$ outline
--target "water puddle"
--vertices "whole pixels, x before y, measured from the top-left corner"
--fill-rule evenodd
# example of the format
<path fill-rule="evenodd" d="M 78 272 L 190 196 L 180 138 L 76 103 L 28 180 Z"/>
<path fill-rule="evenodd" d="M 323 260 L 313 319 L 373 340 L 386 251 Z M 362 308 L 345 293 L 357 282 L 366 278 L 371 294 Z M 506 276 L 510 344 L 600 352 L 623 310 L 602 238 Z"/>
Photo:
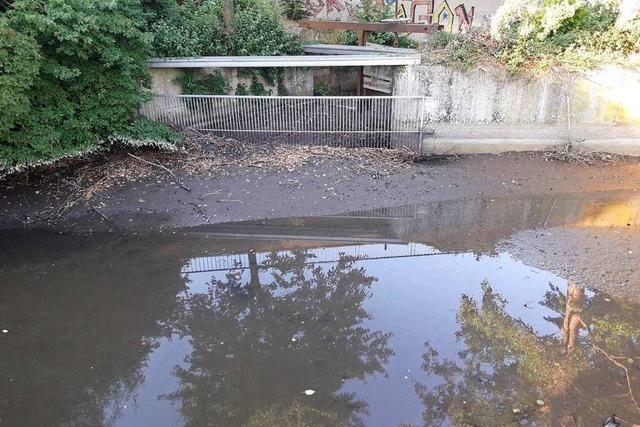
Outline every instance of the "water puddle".
<path fill-rule="evenodd" d="M 555 198 L 469 199 L 348 213 L 344 215 L 225 224 L 144 235 L 58 235 L 41 232 L 16 232 L 0 234 L 0 329 L 0 425 L 124 425 L 325 426 L 348 425 L 387 426 L 450 425 L 598 425 L 614 412 L 624 426 L 640 422 L 640 216 L 640 197 L 635 193 L 594 193 Z"/>

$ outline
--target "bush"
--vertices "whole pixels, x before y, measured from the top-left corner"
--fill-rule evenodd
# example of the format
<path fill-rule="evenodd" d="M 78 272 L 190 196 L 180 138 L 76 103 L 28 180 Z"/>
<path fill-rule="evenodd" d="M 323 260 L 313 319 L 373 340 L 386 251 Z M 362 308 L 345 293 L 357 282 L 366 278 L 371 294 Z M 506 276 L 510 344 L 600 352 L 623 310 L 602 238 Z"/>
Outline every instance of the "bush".
<path fill-rule="evenodd" d="M 12 130 L 25 118 L 30 109 L 30 103 L 28 92 L 38 74 L 40 66 L 40 59 L 39 48 L 35 40 L 16 31 L 9 26 L 8 20 L 0 15 L 0 110 L 2 114 L 0 118 L 0 141 L 8 139 Z"/>
<path fill-rule="evenodd" d="M 360 22 L 380 22 L 384 19 L 392 18 L 393 16 L 390 7 L 386 5 L 379 9 L 371 0 L 363 0 L 359 9 L 356 13 L 356 20 Z M 374 32 L 368 34 L 368 42 L 389 46 L 393 46 L 395 39 L 395 34 L 390 32 Z M 414 48 L 418 45 L 406 35 L 398 35 L 398 46 L 404 48 Z M 346 31 L 344 44 L 353 45 L 358 45 L 358 37 L 356 33 L 352 31 Z"/>
<path fill-rule="evenodd" d="M 313 92 L 314 96 L 331 96 L 335 95 L 335 92 L 328 82 L 324 81 L 319 81 L 321 82 L 316 83 L 313 88 Z"/>
<path fill-rule="evenodd" d="M 541 2 L 531 2 L 527 0 L 507 0 L 493 17 L 490 34 L 484 29 L 473 28 L 463 34 L 456 35 L 439 32 L 432 36 L 428 45 L 431 49 L 428 57 L 431 61 L 468 67 L 479 61 L 497 61 L 505 65 L 508 70 L 513 73 L 526 69 L 537 68 L 541 69 L 551 66 L 559 65 L 569 69 L 580 70 L 604 64 L 628 64 L 633 55 L 640 53 L 640 19 L 631 20 L 624 28 L 618 28 L 614 25 L 618 12 L 617 4 L 606 1 L 566 0 L 545 0 Z"/>
<path fill-rule="evenodd" d="M 305 2 L 302 0 L 282 0 L 283 12 L 288 19 L 297 21 L 297 20 L 309 18 L 310 17 L 310 13 L 306 6 Z"/>
<path fill-rule="evenodd" d="M 199 94 L 224 95 L 228 93 L 229 89 L 228 83 L 220 71 L 215 71 L 209 74 L 202 74 L 189 69 L 186 73 L 176 78 L 175 82 L 181 85 L 184 94 Z"/>
<path fill-rule="evenodd" d="M 617 4 L 609 1 L 563 0 L 549 0 L 539 3 L 532 3 L 525 0 L 507 0 L 492 19 L 491 35 L 502 44 L 498 58 L 504 62 L 512 72 L 533 63 L 543 66 L 560 64 L 573 68 L 583 68 L 590 67 L 603 63 L 624 63 L 631 54 L 640 52 L 640 22 L 637 18 L 622 30 L 614 26 L 618 10 Z"/>
<path fill-rule="evenodd" d="M 14 93 L 18 101 L 9 116 L 3 116 L 0 132 L 0 162 L 5 166 L 25 165 L 36 161 L 51 160 L 96 147 L 102 139 L 125 130 L 131 121 L 138 107 L 148 97 L 143 87 L 149 83 L 146 62 L 150 39 L 144 31 L 145 20 L 138 0 L 105 1 L 73 0 L 18 0 L 2 15 L 2 64 L 3 70 L 1 94 L 3 104 Z M 11 65 L 6 60 L 7 55 L 11 56 Z"/>
<path fill-rule="evenodd" d="M 194 0 L 190 0 L 180 5 L 167 2 L 164 7 L 149 15 L 150 19 L 160 19 L 151 23 L 150 30 L 153 35 L 152 55 L 158 57 L 174 57 L 209 56 L 225 55 L 228 51 L 228 43 L 221 29 L 221 7 L 216 3 L 206 3 L 202 5 L 195 4 Z"/>
<path fill-rule="evenodd" d="M 237 4 L 235 19 L 235 26 L 232 43 L 235 55 L 294 55 L 303 53 L 302 46 L 297 39 L 286 31 L 281 22 L 277 9 L 270 3 L 265 3 L 258 1 L 245 1 Z"/>

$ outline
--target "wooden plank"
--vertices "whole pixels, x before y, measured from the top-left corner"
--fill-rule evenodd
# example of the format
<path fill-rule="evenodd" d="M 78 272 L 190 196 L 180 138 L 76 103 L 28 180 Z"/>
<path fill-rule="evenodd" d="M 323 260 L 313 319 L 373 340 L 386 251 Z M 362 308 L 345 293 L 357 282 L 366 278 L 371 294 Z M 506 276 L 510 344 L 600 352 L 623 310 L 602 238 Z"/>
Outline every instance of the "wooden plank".
<path fill-rule="evenodd" d="M 360 22 L 313 20 L 300 20 L 298 22 L 301 27 L 319 30 L 350 30 L 358 32 L 362 31 L 371 32 L 384 32 L 407 33 L 432 33 L 437 32 L 440 26 L 436 24 L 402 23 L 404 22 Z"/>

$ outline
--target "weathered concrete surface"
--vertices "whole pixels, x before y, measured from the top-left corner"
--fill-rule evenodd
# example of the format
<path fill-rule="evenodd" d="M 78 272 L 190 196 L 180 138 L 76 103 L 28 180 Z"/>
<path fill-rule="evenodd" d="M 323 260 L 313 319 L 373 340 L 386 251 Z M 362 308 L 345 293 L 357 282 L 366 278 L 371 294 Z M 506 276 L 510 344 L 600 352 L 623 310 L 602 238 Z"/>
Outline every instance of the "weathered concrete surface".
<path fill-rule="evenodd" d="M 271 91 L 271 95 L 277 95 L 281 93 L 288 95 L 308 96 L 313 94 L 313 86 L 314 82 L 313 69 L 305 68 L 282 68 L 282 80 L 273 84 L 267 81 L 261 76 L 257 76 L 258 80 L 264 87 L 266 91 Z M 150 68 L 150 72 L 153 80 L 152 85 L 152 90 L 154 94 L 161 95 L 177 95 L 183 93 L 179 84 L 175 82 L 176 78 L 185 73 L 184 69 L 176 68 Z M 222 73 L 230 89 L 230 94 L 235 94 L 239 84 L 244 85 L 247 89 L 251 85 L 253 76 L 247 72 L 243 73 L 241 69 L 233 68 L 204 68 L 199 70 L 205 74 L 210 74 L 218 71 Z"/>
<path fill-rule="evenodd" d="M 609 67 L 577 74 L 558 71 L 552 71 L 539 76 L 510 77 L 502 70 L 490 67 L 480 67 L 465 72 L 434 65 L 422 65 L 400 69 L 394 77 L 394 95 L 425 96 L 425 135 L 423 148 L 426 152 L 495 153 L 514 151 L 545 150 L 560 145 L 571 144 L 574 149 L 607 151 L 621 154 L 640 155 L 640 84 L 640 70 Z"/>

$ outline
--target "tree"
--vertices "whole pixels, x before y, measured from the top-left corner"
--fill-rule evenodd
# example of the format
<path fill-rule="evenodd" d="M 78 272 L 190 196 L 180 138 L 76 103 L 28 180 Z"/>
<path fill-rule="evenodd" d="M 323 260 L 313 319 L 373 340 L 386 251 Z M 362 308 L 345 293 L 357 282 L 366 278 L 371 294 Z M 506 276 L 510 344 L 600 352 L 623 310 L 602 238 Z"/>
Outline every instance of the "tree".
<path fill-rule="evenodd" d="M 614 303 L 608 297 L 597 293 L 589 297 L 574 284 L 569 284 L 567 296 L 551 285 L 541 304 L 555 311 L 557 316 L 545 319 L 558 326 L 560 335 L 540 336 L 529 325 L 505 312 L 506 300 L 492 290 L 487 282 L 483 282 L 482 305 L 464 295 L 458 313 L 459 331 L 455 334 L 465 347 L 458 353 L 459 361 L 442 359 L 435 348 L 428 343 L 423 358 L 423 371 L 440 378 L 441 382 L 434 389 L 418 383 L 415 389 L 425 405 L 424 420 L 427 425 L 438 425 L 448 418 L 454 425 L 502 425 L 516 422 L 523 418 L 532 418 L 543 424 L 567 424 L 592 425 L 602 421 L 602 416 L 613 412 L 630 422 L 640 420 L 640 410 L 635 401 L 638 390 L 637 378 L 628 377 L 630 371 L 620 367 L 628 360 L 634 360 L 640 356 L 640 320 L 637 315 L 637 308 Z M 578 335 L 578 327 L 584 323 L 591 325 L 586 336 Z M 542 408 L 536 402 L 541 399 L 546 403 Z"/>
<path fill-rule="evenodd" d="M 366 275 L 364 269 L 354 267 L 353 259 L 342 257 L 334 267 L 326 268 L 314 265 L 310 253 L 295 251 L 289 255 L 272 254 L 259 269 L 270 274 L 270 280 L 260 282 L 254 258 L 248 279 L 239 271 L 230 272 L 222 279 L 213 278 L 206 293 L 184 295 L 179 304 L 172 324 L 181 335 L 190 337 L 193 350 L 187 361 L 188 368 L 176 367 L 175 372 L 181 388 L 166 398 L 180 401 L 183 415 L 189 425 L 265 425 L 266 420 L 302 419 L 302 425 L 320 424 L 341 425 L 359 423 L 357 414 L 365 410 L 366 404 L 351 394 L 340 392 L 343 381 L 352 378 L 364 378 L 375 373 L 384 373 L 383 365 L 393 353 L 387 344 L 390 334 L 366 329 L 360 323 L 371 316 L 361 307 L 375 278 Z M 316 391 L 312 398 L 304 396 L 303 391 L 310 388 Z"/>

